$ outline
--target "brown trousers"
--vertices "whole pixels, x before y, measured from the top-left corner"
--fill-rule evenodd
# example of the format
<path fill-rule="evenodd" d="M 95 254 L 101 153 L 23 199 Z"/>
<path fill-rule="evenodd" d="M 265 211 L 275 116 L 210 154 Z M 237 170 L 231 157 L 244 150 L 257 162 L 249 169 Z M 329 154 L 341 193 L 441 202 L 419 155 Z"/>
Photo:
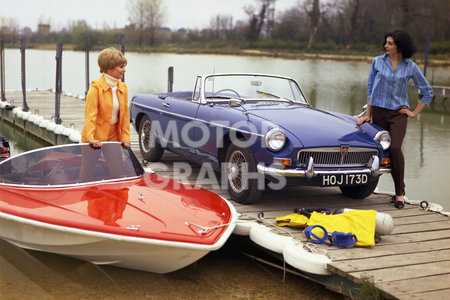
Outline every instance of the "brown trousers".
<path fill-rule="evenodd" d="M 382 108 L 374 106 L 372 106 L 372 119 L 373 123 L 381 127 L 389 132 L 391 136 L 390 154 L 392 170 L 391 174 L 394 181 L 396 195 L 405 195 L 404 172 L 405 165 L 404 158 L 401 148 L 406 133 L 408 116 L 397 111 Z"/>

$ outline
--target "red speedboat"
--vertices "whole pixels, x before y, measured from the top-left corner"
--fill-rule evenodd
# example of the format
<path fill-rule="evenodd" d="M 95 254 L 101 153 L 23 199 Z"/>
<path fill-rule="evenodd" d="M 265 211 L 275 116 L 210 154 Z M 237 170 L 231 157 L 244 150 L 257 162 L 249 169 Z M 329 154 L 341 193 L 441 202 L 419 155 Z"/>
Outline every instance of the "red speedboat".
<path fill-rule="evenodd" d="M 145 172 L 131 150 L 123 148 L 120 143 L 104 143 L 101 149 L 93 149 L 87 144 L 76 144 L 48 147 L 23 153 L 0 162 L 0 238 L 20 247 L 66 255 L 99 264 L 111 265 L 159 273 L 166 273 L 180 269 L 198 260 L 210 251 L 218 249 L 224 244 L 234 229 L 237 214 L 233 206 L 220 196 L 199 187 L 188 185 L 154 174 Z"/>

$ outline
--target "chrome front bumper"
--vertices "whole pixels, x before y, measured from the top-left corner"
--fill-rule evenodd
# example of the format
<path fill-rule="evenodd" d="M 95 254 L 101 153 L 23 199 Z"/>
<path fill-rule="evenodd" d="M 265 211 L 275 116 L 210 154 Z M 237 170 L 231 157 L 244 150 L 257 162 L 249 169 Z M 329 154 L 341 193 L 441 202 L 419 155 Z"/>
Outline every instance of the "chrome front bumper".
<path fill-rule="evenodd" d="M 384 168 L 380 168 L 379 160 L 378 156 L 372 156 L 371 160 L 366 168 L 359 169 L 355 169 L 319 170 L 315 170 L 313 160 L 311 156 L 309 160 L 306 169 L 302 169 L 298 168 L 294 169 L 283 169 L 274 167 L 266 166 L 262 163 L 258 164 L 257 167 L 258 172 L 262 174 L 275 176 L 298 177 L 304 177 L 309 178 L 318 177 L 324 175 L 337 175 L 360 174 L 367 174 L 375 177 L 385 173 L 390 173 L 392 169 Z"/>

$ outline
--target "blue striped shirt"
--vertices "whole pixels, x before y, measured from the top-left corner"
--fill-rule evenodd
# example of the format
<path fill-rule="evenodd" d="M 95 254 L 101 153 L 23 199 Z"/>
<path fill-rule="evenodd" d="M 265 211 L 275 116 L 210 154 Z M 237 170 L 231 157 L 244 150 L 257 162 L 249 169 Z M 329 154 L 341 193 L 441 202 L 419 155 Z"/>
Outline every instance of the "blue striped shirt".
<path fill-rule="evenodd" d="M 416 63 L 408 59 L 403 59 L 393 70 L 389 54 L 385 54 L 374 58 L 372 64 L 368 80 L 368 97 L 370 105 L 384 108 L 392 110 L 397 110 L 404 106 L 409 107 L 409 103 L 407 93 L 407 83 L 412 78 L 416 87 L 419 88 L 423 96 L 421 100 L 422 103 L 429 104 L 433 98 L 432 88 L 418 67 Z"/>

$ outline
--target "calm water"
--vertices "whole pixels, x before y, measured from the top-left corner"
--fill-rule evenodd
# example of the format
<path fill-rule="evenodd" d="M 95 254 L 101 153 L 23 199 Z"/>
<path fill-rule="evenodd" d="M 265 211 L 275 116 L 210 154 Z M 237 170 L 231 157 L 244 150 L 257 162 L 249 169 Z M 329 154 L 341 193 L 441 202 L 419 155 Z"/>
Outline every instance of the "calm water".
<path fill-rule="evenodd" d="M 195 76 L 199 74 L 229 72 L 253 72 L 278 74 L 293 77 L 299 82 L 310 103 L 315 107 L 332 110 L 352 115 L 358 114 L 366 102 L 367 80 L 370 65 L 365 63 L 322 62 L 248 57 L 199 55 L 147 54 L 127 53 L 128 62 L 125 80 L 129 88 L 129 96 L 138 93 L 158 93 L 167 91 L 167 70 L 169 66 L 174 66 L 174 90 L 192 90 Z M 443 97 L 438 97 L 434 106 L 428 108 L 420 114 L 419 118 L 409 120 L 407 133 L 403 147 L 406 161 L 405 180 L 407 197 L 411 199 L 432 201 L 444 205 L 445 209 L 450 209 L 450 182 L 447 176 L 450 166 L 450 100 L 443 104 Z M 54 89 L 55 73 L 55 51 L 29 50 L 26 52 L 27 72 L 27 89 Z M 74 95 L 85 95 L 85 87 L 84 52 L 65 51 L 63 55 L 63 90 Z M 20 51 L 16 49 L 6 49 L 6 90 L 21 90 L 20 59 Z M 436 84 L 450 86 L 450 68 L 428 68 L 428 79 Z M 96 62 L 98 53 L 92 52 L 90 56 L 90 80 L 96 79 L 100 75 Z M 385 176 L 380 180 L 379 189 L 383 191 L 394 191 L 393 183 L 389 175 Z M 413 109 L 417 101 L 416 89 L 410 88 L 410 104 Z"/>
<path fill-rule="evenodd" d="M 188 268 L 166 275 L 160 275 L 109 267 L 98 267 L 76 260 L 52 254 L 21 250 L 0 240 L 0 299 L 31 298 L 49 299 L 58 298 L 145 298 L 159 297 L 174 298 L 274 298 L 329 299 L 338 297 L 307 281 L 290 275 L 283 284 L 281 271 L 257 263 L 239 254 L 236 242 L 228 245 L 226 251 L 222 250 L 213 253 Z M 157 93 L 167 91 L 167 70 L 170 65 L 174 67 L 174 90 L 191 90 L 196 75 L 205 73 L 238 72 L 251 72 L 279 74 L 293 77 L 300 83 L 310 103 L 316 107 L 354 115 L 360 112 L 366 101 L 366 84 L 370 65 L 361 63 L 321 62 L 245 57 L 197 55 L 149 54 L 127 53 L 128 63 L 126 76 L 130 97 L 136 93 Z M 431 201 L 444 205 L 446 210 L 450 209 L 450 187 L 447 174 L 450 168 L 450 103 L 442 104 L 442 98 L 438 98 L 435 105 L 426 109 L 417 119 L 410 119 L 404 145 L 406 164 L 406 192 L 410 199 Z M 55 67 L 55 51 L 28 50 L 26 55 L 27 67 L 27 89 L 54 89 Z M 85 95 L 84 52 L 63 52 L 63 90 L 74 95 Z M 6 90 L 17 90 L 21 89 L 20 64 L 20 50 L 8 49 L 6 53 Z M 0 133 L 9 137 L 13 148 L 12 154 L 42 146 L 36 141 L 21 136 L 19 132 L 8 126 L 0 123 Z M 440 85 L 450 85 L 450 69 L 428 68 L 429 79 Z M 96 63 L 97 53 L 91 53 L 90 80 L 96 79 L 100 75 Z M 378 188 L 384 191 L 393 191 L 393 184 L 389 175 L 383 175 Z M 410 102 L 413 108 L 417 100 L 415 89 L 411 89 Z"/>

